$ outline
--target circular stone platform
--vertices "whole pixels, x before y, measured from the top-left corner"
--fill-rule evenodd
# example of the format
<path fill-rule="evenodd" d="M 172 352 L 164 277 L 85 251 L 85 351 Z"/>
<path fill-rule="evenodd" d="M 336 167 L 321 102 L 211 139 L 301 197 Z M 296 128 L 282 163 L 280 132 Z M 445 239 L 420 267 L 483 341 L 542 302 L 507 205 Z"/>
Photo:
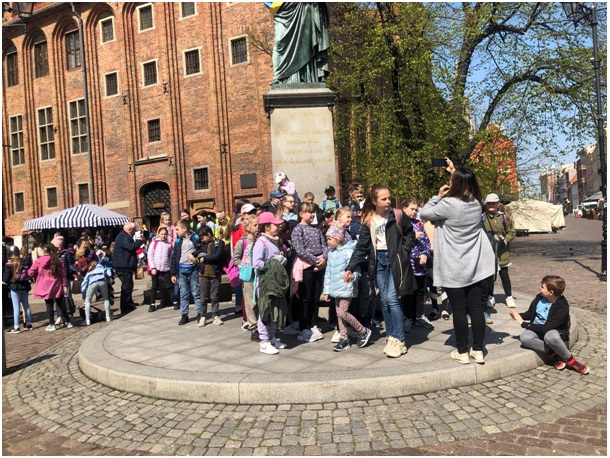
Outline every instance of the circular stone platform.
<path fill-rule="evenodd" d="M 325 332 L 323 340 L 312 343 L 301 343 L 293 336 L 277 335 L 289 347 L 276 355 L 260 354 L 258 343 L 251 341 L 249 333 L 240 330 L 241 318 L 233 317 L 234 306 L 230 303 L 223 303 L 220 312 L 226 324 L 219 326 L 208 324 L 200 329 L 194 321 L 184 326 L 177 326 L 181 312 L 166 308 L 149 314 L 145 306 L 99 330 L 82 343 L 79 353 L 80 369 L 91 379 L 113 388 L 146 396 L 173 400 L 235 404 L 252 404 L 317 403 L 392 398 L 487 382 L 535 368 L 544 362 L 535 352 L 521 348 L 518 337 L 522 329 L 510 317 L 506 305 L 498 304 L 492 314 L 493 324 L 487 325 L 485 341 L 487 352 L 485 365 L 460 365 L 448 357 L 455 344 L 451 320 L 437 320 L 433 331 L 416 327 L 406 337 L 409 353 L 395 360 L 382 354 L 386 334 L 375 330 L 367 348 L 357 348 L 354 344 L 347 352 L 334 352 L 330 340 L 334 331 Z M 525 310 L 533 297 L 516 293 L 519 311 Z M 571 344 L 577 340 L 577 328 L 573 319 Z M 191 318 L 195 314 L 191 304 Z"/>

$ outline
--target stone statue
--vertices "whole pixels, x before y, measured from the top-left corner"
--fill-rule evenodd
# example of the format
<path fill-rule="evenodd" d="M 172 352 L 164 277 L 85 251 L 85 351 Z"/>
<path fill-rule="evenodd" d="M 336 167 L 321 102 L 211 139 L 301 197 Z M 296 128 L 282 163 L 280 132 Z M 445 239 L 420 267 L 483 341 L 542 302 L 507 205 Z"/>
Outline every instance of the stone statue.
<path fill-rule="evenodd" d="M 275 40 L 272 59 L 273 63 L 274 78 L 271 84 L 324 83 L 329 72 L 327 54 L 330 44 L 328 25 L 329 18 L 328 7 L 325 2 L 265 2 L 274 17 Z"/>

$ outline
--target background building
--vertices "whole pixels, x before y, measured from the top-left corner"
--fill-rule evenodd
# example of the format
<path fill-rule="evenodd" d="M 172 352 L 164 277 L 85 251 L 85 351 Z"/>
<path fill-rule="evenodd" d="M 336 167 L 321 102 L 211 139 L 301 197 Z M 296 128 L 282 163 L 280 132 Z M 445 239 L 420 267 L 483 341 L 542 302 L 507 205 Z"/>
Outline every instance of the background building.
<path fill-rule="evenodd" d="M 148 3 L 74 3 L 84 23 L 84 52 L 87 72 L 90 138 L 86 134 L 82 63 L 78 24 L 69 3 L 38 3 L 25 31 L 22 27 L 3 28 L 3 209 L 4 233 L 11 236 L 21 234 L 26 220 L 91 201 L 156 226 L 161 211 L 170 210 L 174 221 L 183 207 L 232 211 L 236 198 L 265 199 L 273 187 L 269 123 L 262 100 L 272 78 L 271 56 L 250 46 L 246 29 L 272 26 L 273 20 L 263 2 L 247 3 L 170 2 Z M 3 13 L 3 24 L 17 19 L 14 13 Z M 93 188 L 89 174 L 89 149 L 91 153 Z"/>

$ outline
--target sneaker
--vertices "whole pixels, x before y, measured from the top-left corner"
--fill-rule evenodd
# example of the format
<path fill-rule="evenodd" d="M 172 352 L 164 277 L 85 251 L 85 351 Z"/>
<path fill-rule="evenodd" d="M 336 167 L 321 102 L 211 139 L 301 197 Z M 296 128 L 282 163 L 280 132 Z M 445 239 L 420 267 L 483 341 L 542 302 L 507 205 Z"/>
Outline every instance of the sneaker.
<path fill-rule="evenodd" d="M 178 324 L 179 325 L 184 325 L 189 323 L 189 321 L 188 314 L 183 314 L 182 313 L 181 318 Z"/>
<path fill-rule="evenodd" d="M 261 342 L 260 345 L 260 352 L 265 354 L 272 355 L 277 354 L 279 353 L 278 349 L 274 347 L 271 343 L 272 342 Z"/>
<path fill-rule="evenodd" d="M 572 356 L 572 357 L 569 361 L 565 362 L 565 364 L 568 368 L 573 370 L 581 374 L 585 375 L 589 373 L 589 368 L 587 365 L 582 363 L 578 361 Z"/>
<path fill-rule="evenodd" d="M 174 304 L 173 306 L 174 310 L 180 310 L 180 306 L 178 304 Z"/>
<path fill-rule="evenodd" d="M 417 318 L 414 323 L 415 326 L 423 327 L 429 329 L 434 329 L 434 325 L 430 322 L 426 316 L 422 314 L 422 315 Z"/>
<path fill-rule="evenodd" d="M 387 354 L 388 351 L 393 344 L 393 338 L 387 337 L 386 340 L 386 344 L 383 350 L 383 354 Z"/>
<path fill-rule="evenodd" d="M 156 306 L 153 304 L 152 303 L 149 307 L 148 312 L 152 312 L 156 311 Z"/>
<path fill-rule="evenodd" d="M 452 351 L 450 355 L 451 359 L 452 359 L 462 364 L 470 364 L 470 358 L 468 352 L 464 353 L 459 353 L 457 349 L 456 349 Z"/>
<path fill-rule="evenodd" d="M 243 321 L 245 322 L 242 322 L 241 329 L 242 331 L 247 332 L 249 331 L 249 325 L 247 321 Z"/>
<path fill-rule="evenodd" d="M 26 325 L 26 330 L 28 331 L 32 331 L 33 329 L 33 327 L 31 323 L 30 323 Z"/>
<path fill-rule="evenodd" d="M 561 370 L 565 369 L 566 365 L 566 364 L 561 357 L 560 357 L 555 353 L 553 351 L 552 356 L 553 360 L 555 369 L 560 370 Z"/>
<path fill-rule="evenodd" d="M 54 322 L 55 326 L 56 326 L 60 325 L 62 322 L 62 321 L 61 317 L 59 317 L 55 320 L 55 324 Z"/>
<path fill-rule="evenodd" d="M 198 323 L 197 326 L 200 327 L 204 327 L 206 323 L 206 319 L 205 316 L 199 316 L 197 322 Z"/>
<path fill-rule="evenodd" d="M 489 295 L 487 299 L 487 307 L 491 308 L 495 307 L 495 298 L 493 295 Z"/>
<path fill-rule="evenodd" d="M 411 333 L 412 323 L 411 319 L 407 318 L 405 318 L 403 322 L 403 332 L 406 333 Z"/>
<path fill-rule="evenodd" d="M 106 322 L 110 322 L 111 320 L 111 316 L 107 315 L 106 318 Z"/>
<path fill-rule="evenodd" d="M 450 318 L 450 314 L 445 310 L 444 309 L 441 313 L 441 317 L 445 320 L 449 320 Z"/>
<path fill-rule="evenodd" d="M 379 320 L 373 317 L 372 319 L 371 317 L 371 321 L 375 327 L 379 329 L 380 328 L 382 327 L 382 322 Z"/>
<path fill-rule="evenodd" d="M 507 296 L 506 299 L 506 303 L 507 307 L 512 308 L 516 308 L 516 304 L 514 298 L 511 296 Z"/>
<path fill-rule="evenodd" d="M 219 316 L 215 316 L 213 319 L 213 323 L 211 324 L 218 325 L 223 325 L 224 323 L 220 318 Z"/>
<path fill-rule="evenodd" d="M 90 321 L 88 320 L 83 320 L 80 324 L 80 326 L 90 326 Z"/>
<path fill-rule="evenodd" d="M 53 331 L 57 330 L 56 329 L 55 325 L 48 325 L 45 329 L 45 331 L 49 331 L 49 332 Z"/>
<path fill-rule="evenodd" d="M 485 323 L 488 324 L 493 324 L 493 321 L 489 313 L 485 312 L 484 313 Z"/>
<path fill-rule="evenodd" d="M 372 334 L 371 330 L 367 328 L 365 328 L 364 332 L 361 334 L 357 342 L 357 347 L 361 348 L 367 345 L 368 342 Z"/>
<path fill-rule="evenodd" d="M 336 330 L 331 339 L 331 343 L 337 343 L 341 340 L 340 336 L 340 332 Z"/>
<path fill-rule="evenodd" d="M 11 328 L 5 332 L 8 334 L 19 334 L 21 331 L 19 327 L 15 328 Z"/>
<path fill-rule="evenodd" d="M 428 314 L 428 318 L 430 321 L 434 321 L 436 320 L 440 317 L 439 312 L 438 310 L 434 309 Z"/>
<path fill-rule="evenodd" d="M 386 352 L 386 356 L 392 358 L 397 358 L 407 353 L 407 349 L 405 343 L 395 338 L 391 337 L 389 339 L 391 345 Z"/>
<path fill-rule="evenodd" d="M 73 328 L 74 327 L 72 323 L 70 322 L 69 321 L 66 325 L 66 328 L 69 329 Z"/>
<path fill-rule="evenodd" d="M 324 339 L 324 336 L 321 331 L 317 326 L 313 326 L 315 327 L 311 328 L 312 334 L 312 340 L 310 340 L 311 342 Z"/>
<path fill-rule="evenodd" d="M 235 315 L 242 315 L 242 309 L 241 307 L 237 307 L 236 306 Z"/>
<path fill-rule="evenodd" d="M 310 342 L 312 337 L 312 332 L 310 329 L 306 329 L 302 331 L 297 335 L 297 340 L 304 342 Z"/>
<path fill-rule="evenodd" d="M 471 349 L 469 353 L 469 357 L 473 359 L 476 363 L 481 364 L 485 364 L 484 358 L 483 351 L 476 351 L 472 349 Z"/>
<path fill-rule="evenodd" d="M 272 345 L 277 349 L 283 349 L 287 348 L 287 344 L 284 343 L 279 340 L 280 339 L 275 338 L 271 338 L 270 341 L 271 345 Z"/>
<path fill-rule="evenodd" d="M 334 351 L 339 352 L 349 350 L 351 347 L 349 340 L 343 340 L 341 339 L 333 348 Z"/>

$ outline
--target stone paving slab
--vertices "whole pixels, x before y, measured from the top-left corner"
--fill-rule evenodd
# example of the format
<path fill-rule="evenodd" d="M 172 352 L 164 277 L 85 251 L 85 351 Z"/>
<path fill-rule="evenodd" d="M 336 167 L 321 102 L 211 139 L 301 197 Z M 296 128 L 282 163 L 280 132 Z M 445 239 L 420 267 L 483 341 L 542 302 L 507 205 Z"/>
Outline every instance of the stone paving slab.
<path fill-rule="evenodd" d="M 544 363 L 534 352 L 520 352 L 518 337 L 521 329 L 509 314 L 499 295 L 498 304 L 492 315 L 494 323 L 488 326 L 485 340 L 487 352 L 486 365 L 458 365 L 448 357 L 455 344 L 452 320 L 436 320 L 434 330 L 415 327 L 406 337 L 410 352 L 397 360 L 381 355 L 385 341 L 384 334 L 376 330 L 367 348 L 357 348 L 354 344 L 348 352 L 334 353 L 330 341 L 333 331 L 327 332 L 324 340 L 312 343 L 300 343 L 295 336 L 278 335 L 289 347 L 272 356 L 260 353 L 257 342 L 251 342 L 249 333 L 241 332 L 239 319 L 228 319 L 222 327 L 209 324 L 200 329 L 194 321 L 184 326 L 177 326 L 178 312 L 172 309 L 163 309 L 151 314 L 143 307 L 95 333 L 81 344 L 79 355 L 80 369 L 91 379 L 113 388 L 152 397 L 199 402 L 221 402 L 231 404 L 264 404 L 350 401 L 399 397 L 490 381 L 532 369 Z M 514 293 L 523 310 L 532 298 L 520 293 Z M 225 303 L 221 316 L 233 305 Z M 572 335 L 573 341 L 577 339 L 576 327 Z"/>
<path fill-rule="evenodd" d="M 479 454 L 484 448 L 476 447 L 477 442 L 497 434 L 500 438 L 512 431 L 521 431 L 544 422 L 555 422 L 566 416 L 578 414 L 605 404 L 607 376 L 606 323 L 595 313 L 574 309 L 573 313 L 581 337 L 572 350 L 591 366 L 591 373 L 585 377 L 568 370 L 558 372 L 549 364 L 497 380 L 416 395 L 369 400 L 301 404 L 297 403 L 269 405 L 231 405 L 215 402 L 206 403 L 159 399 L 113 389 L 89 379 L 79 369 L 78 345 L 96 333 L 94 327 L 84 329 L 45 351 L 51 356 L 24 367 L 4 380 L 4 400 L 29 424 L 51 433 L 64 445 L 66 437 L 77 443 L 152 454 L 241 455 L 332 455 L 356 453 L 381 454 L 397 449 L 418 450 L 417 454 L 436 454 L 433 447 L 471 439 L 473 445 L 458 450 Z M 532 454 L 544 449 L 531 445 L 525 448 L 518 444 L 511 450 L 503 441 L 495 453 L 519 454 L 524 450 Z M 589 435 L 590 445 L 597 455 L 604 449 L 599 437 Z M 99 328 L 110 328 L 112 324 L 104 323 Z M 571 426 L 575 435 L 579 432 L 576 425 Z M 521 353 L 532 353 L 521 348 Z"/>

